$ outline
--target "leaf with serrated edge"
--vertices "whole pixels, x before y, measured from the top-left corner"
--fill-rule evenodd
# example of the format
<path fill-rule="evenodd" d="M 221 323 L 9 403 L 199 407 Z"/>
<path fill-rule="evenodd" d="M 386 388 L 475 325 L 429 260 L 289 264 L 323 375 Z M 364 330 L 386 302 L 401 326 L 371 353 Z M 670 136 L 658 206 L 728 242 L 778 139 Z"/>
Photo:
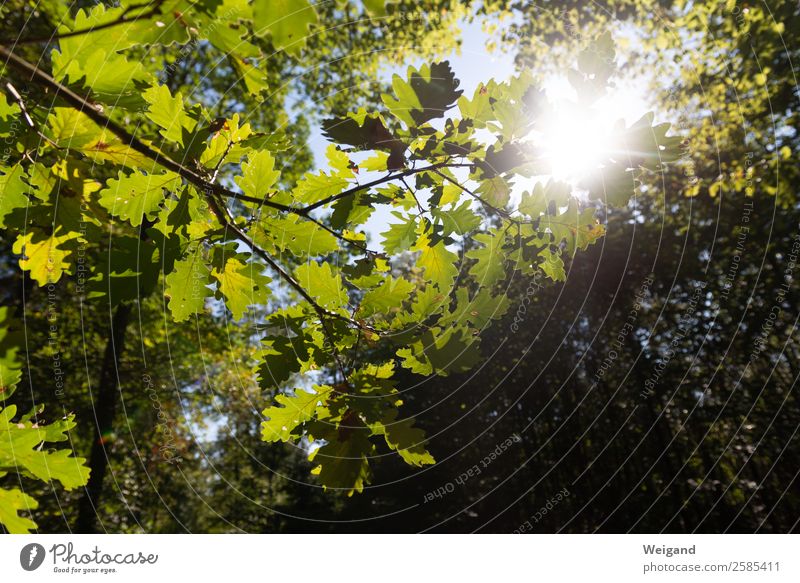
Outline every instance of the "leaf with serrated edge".
<path fill-rule="evenodd" d="M 327 386 L 314 386 L 314 393 L 299 389 L 291 396 L 284 394 L 280 394 L 275 397 L 275 401 L 279 406 L 272 406 L 264 410 L 263 414 L 267 419 L 262 424 L 262 439 L 267 442 L 288 441 L 296 428 L 303 423 L 312 419 L 318 406 L 324 405 L 332 389 Z"/>

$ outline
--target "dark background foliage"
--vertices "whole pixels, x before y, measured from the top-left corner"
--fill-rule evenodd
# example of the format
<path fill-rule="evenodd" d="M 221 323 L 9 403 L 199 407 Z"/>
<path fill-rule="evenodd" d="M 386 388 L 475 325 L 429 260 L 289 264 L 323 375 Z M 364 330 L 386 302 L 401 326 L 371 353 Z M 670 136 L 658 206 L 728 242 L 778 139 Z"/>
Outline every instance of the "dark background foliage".
<path fill-rule="evenodd" d="M 675 64 L 690 52 L 697 61 L 679 76 L 655 78 L 653 89 L 687 137 L 687 158 L 645 187 L 628 207 L 607 217 L 608 236 L 571 262 L 566 283 L 539 287 L 519 278 L 507 290 L 511 308 L 506 318 L 481 332 L 485 362 L 470 373 L 429 379 L 405 373 L 398 388 L 426 434 L 437 465 L 413 471 L 390 455 L 378 460 L 374 484 L 352 498 L 325 492 L 309 476 L 305 452 L 294 445 L 262 443 L 259 415 L 270 398 L 238 372 L 252 365 L 251 329 L 233 327 L 222 315 L 197 326 L 164 328 L 162 297 L 136 304 L 127 323 L 126 349 L 118 361 L 123 410 L 109 435 L 109 467 L 98 527 L 109 532 L 514 532 L 796 532 L 800 520 L 797 381 L 800 368 L 796 326 L 800 299 L 796 281 L 800 210 L 798 206 L 798 92 L 791 65 L 800 55 L 794 36 L 800 17 L 797 2 L 728 2 L 728 9 L 709 16 L 722 2 L 694 2 L 692 8 L 652 0 L 601 2 L 485 3 L 482 12 L 504 9 L 514 16 L 504 35 L 523 68 L 572 50 L 575 26 L 586 33 L 619 24 L 641 28 L 647 41 L 627 64 L 629 70 L 658 72 L 667 51 Z M 62 344 L 60 354 L 69 393 L 55 395 L 47 319 L 26 329 L 29 354 L 20 407 L 44 403 L 51 412 L 71 411 L 91 425 L 96 407 L 90 384 L 103 372 L 113 308 L 99 302 L 91 312 L 78 313 L 68 281 L 55 286 L 56 304 L 48 303 L 48 290 L 24 284 L 7 242 L 2 240 L 0 294 L 5 305 L 34 314 L 54 310 Z M 308 54 L 334 63 L 294 80 L 293 91 L 333 111 L 376 100 L 377 89 L 366 81 L 374 70 L 371 60 L 346 60 L 396 40 L 398 45 L 423 42 L 429 29 L 412 31 L 399 20 L 386 22 L 380 35 L 362 22 L 348 35 L 335 28 L 309 42 Z M 81 492 L 64 493 L 41 485 L 39 527 L 43 533 L 75 529 Z M 302 144 L 315 115 L 294 115 L 290 121 L 266 107 L 261 115 L 264 127 L 284 125 L 298 137 L 294 172 L 310 166 L 310 153 Z M 200 82 L 203 54 L 171 73 L 175 88 L 206 83 L 204 93 L 228 87 L 224 72 Z M 427 28 L 445 27 L 447 10 L 459 4 L 431 2 L 414 9 L 434 15 Z M 745 8 L 763 11 L 765 19 L 743 30 L 739 16 Z M 86 457 L 94 437 L 88 431 L 74 436 L 74 448 Z M 275 81 L 292 79 L 292 66 L 275 57 Z M 688 48 L 677 41 L 671 23 L 699 42 Z M 125 371 L 150 370 L 155 389 Z M 512 436 L 520 437 L 493 458 L 491 453 Z M 180 461 L 165 463 L 161 454 L 166 446 Z M 767 88 L 753 80 L 768 66 Z M 769 23 L 785 24 L 780 43 Z M 480 13 L 468 3 L 461 7 L 469 18 Z M 523 42 L 534 35 L 545 44 Z"/>

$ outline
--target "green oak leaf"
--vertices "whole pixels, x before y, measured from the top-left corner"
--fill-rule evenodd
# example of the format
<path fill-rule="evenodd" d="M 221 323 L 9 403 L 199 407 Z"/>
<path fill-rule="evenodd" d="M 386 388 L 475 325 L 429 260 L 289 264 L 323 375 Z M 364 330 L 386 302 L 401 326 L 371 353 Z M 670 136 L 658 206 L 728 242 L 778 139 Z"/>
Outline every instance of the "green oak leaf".
<path fill-rule="evenodd" d="M 231 311 L 235 320 L 240 320 L 244 315 L 250 305 L 261 305 L 266 304 L 270 291 L 268 284 L 272 281 L 269 277 L 261 273 L 261 266 L 253 263 L 243 263 L 235 258 L 228 258 L 223 270 L 214 269 L 211 274 L 219 283 L 219 288 L 226 299 L 226 305 Z"/>
<path fill-rule="evenodd" d="M 408 146 L 388 130 L 383 119 L 380 115 L 369 115 L 364 112 L 360 114 L 349 114 L 345 117 L 324 119 L 322 123 L 323 135 L 335 143 L 352 146 L 359 150 L 381 150 L 389 153 L 373 162 L 363 163 L 360 166 L 367 170 L 391 170 L 403 168 L 405 162 L 404 153 Z"/>
<path fill-rule="evenodd" d="M 390 409 L 380 423 L 370 426 L 376 435 L 383 435 L 388 446 L 397 452 L 406 463 L 413 466 L 420 466 L 434 464 L 435 460 L 425 447 L 426 436 L 424 430 L 414 427 L 414 418 L 396 420 L 399 413 L 397 409 Z"/>
<path fill-rule="evenodd" d="M 116 238 L 104 259 L 95 269 L 93 277 L 89 281 L 87 287 L 89 299 L 105 297 L 113 306 L 123 301 L 130 301 L 140 299 L 149 295 L 155 290 L 162 267 L 157 259 L 159 252 L 158 246 L 153 241 L 144 241 L 138 237 L 122 236 Z M 163 254 L 168 251 L 163 249 Z"/>
<path fill-rule="evenodd" d="M 267 80 L 262 66 L 258 62 L 255 66 L 234 53 L 228 52 L 229 60 L 241 80 L 244 84 L 248 92 L 256 101 L 260 102 L 265 99 L 265 93 L 269 90 L 270 86 Z"/>
<path fill-rule="evenodd" d="M 105 28 L 95 31 L 59 39 L 59 47 L 65 59 L 79 59 L 88 49 L 101 49 L 109 53 L 124 50 L 140 44 L 148 44 L 156 42 L 165 46 L 173 42 L 186 42 L 189 38 L 184 26 L 177 22 L 179 18 L 187 19 L 190 6 L 189 0 L 166 0 L 162 5 L 162 10 L 155 16 L 162 25 L 156 25 L 153 19 L 131 18 L 149 10 L 149 4 L 122 2 L 112 5 L 96 4 L 89 8 L 80 8 L 73 19 L 64 18 L 59 29 L 60 34 L 75 31 L 83 31 L 118 21 L 124 15 L 132 20 L 112 28 L 113 35 Z"/>
<path fill-rule="evenodd" d="M 504 208 L 508 203 L 510 199 L 511 189 L 506 180 L 499 176 L 482 181 L 476 192 L 484 201 L 497 208 Z"/>
<path fill-rule="evenodd" d="M 331 489 L 344 490 L 349 497 L 355 492 L 362 492 L 365 485 L 369 483 L 371 476 L 368 459 L 374 452 L 374 445 L 368 440 L 365 430 L 353 430 L 348 437 L 342 440 L 335 436 L 325 445 L 312 453 L 308 459 L 320 462 L 312 471 L 319 479 L 325 490 Z"/>
<path fill-rule="evenodd" d="M 117 107 L 139 107 L 143 104 L 140 85 L 152 83 L 153 77 L 146 69 L 145 64 L 139 60 L 129 60 L 118 52 L 153 39 L 165 45 L 169 42 L 167 36 L 177 35 L 176 40 L 187 41 L 186 26 L 154 26 L 153 21 L 143 19 L 114 26 L 112 35 L 105 29 L 59 38 L 58 50 L 51 53 L 54 77 L 59 80 L 66 79 L 75 84 L 80 84 L 92 90 L 92 99 Z M 119 6 L 108 7 L 102 4 L 96 4 L 91 8 L 78 10 L 74 19 L 60 17 L 59 33 L 67 33 L 75 31 L 86 31 L 115 22 L 124 14 L 127 19 L 136 16 L 136 6 Z M 165 12 L 173 14 L 180 9 L 177 2 L 167 2 L 173 6 L 165 6 Z M 142 38 L 148 32 L 149 39 Z M 176 24 L 173 18 L 171 24 Z"/>
<path fill-rule="evenodd" d="M 491 100 L 491 94 L 497 84 L 492 80 L 487 83 L 479 83 L 471 100 L 464 95 L 459 98 L 457 103 L 462 116 L 473 121 L 478 128 L 485 128 L 486 123 L 494 118 L 494 115 Z"/>
<path fill-rule="evenodd" d="M 308 262 L 296 268 L 294 275 L 297 281 L 321 307 L 336 310 L 346 306 L 348 300 L 348 296 L 341 277 L 338 273 L 334 274 L 329 263 Z"/>
<path fill-rule="evenodd" d="M 431 282 L 444 292 L 449 291 L 458 273 L 458 256 L 447 249 L 443 241 L 432 245 L 428 235 L 422 235 L 413 249 L 421 252 L 416 265 L 424 270 L 425 279 Z"/>
<path fill-rule="evenodd" d="M 402 348 L 397 351 L 397 355 L 402 359 L 402 366 L 417 374 L 426 375 L 437 374 L 441 376 L 446 376 L 451 373 L 459 373 L 468 371 L 480 361 L 480 353 L 477 340 L 463 327 L 452 327 L 441 333 L 435 334 L 431 331 L 425 332 L 418 341 L 407 348 Z"/>
<path fill-rule="evenodd" d="M 19 105 L 14 102 L 9 102 L 5 94 L 0 94 L 0 137 L 4 137 L 16 134 L 17 126 L 15 119 L 21 112 Z"/>
<path fill-rule="evenodd" d="M 44 427 L 35 426 L 30 422 L 15 422 L 16 406 L 11 405 L 0 410 L 0 470 L 24 470 L 43 481 L 57 480 L 67 489 L 73 489 L 86 484 L 89 474 L 84 458 L 72 457 L 69 450 L 52 450 L 43 447 L 43 443 L 68 440 L 68 432 L 75 427 L 74 414 Z"/>
<path fill-rule="evenodd" d="M 389 154 L 382 151 L 377 151 L 370 157 L 362 161 L 358 165 L 359 169 L 362 169 L 366 171 L 372 171 L 376 172 L 381 171 L 386 171 L 388 168 L 388 162 Z"/>
<path fill-rule="evenodd" d="M 57 146 L 79 152 L 95 163 L 102 164 L 107 161 L 117 165 L 133 168 L 153 169 L 156 165 L 150 158 L 127 145 L 115 134 L 110 129 L 100 127 L 84 113 L 76 109 L 65 107 L 55 107 L 50 110 L 45 133 Z"/>
<path fill-rule="evenodd" d="M 465 252 L 466 257 L 475 260 L 468 273 L 475 279 L 480 286 L 491 288 L 504 276 L 505 272 L 506 255 L 502 248 L 503 239 L 488 233 L 478 233 L 472 239 L 483 246 Z"/>
<path fill-rule="evenodd" d="M 428 286 L 423 290 L 414 295 L 414 299 L 411 305 L 411 313 L 416 319 L 421 321 L 435 313 L 448 303 L 447 296 L 439 291 L 438 289 L 432 286 Z"/>
<path fill-rule="evenodd" d="M 299 181 L 292 192 L 293 199 L 306 205 L 314 203 L 334 195 L 338 194 L 348 186 L 348 181 L 340 175 L 329 175 L 324 172 L 320 172 L 317 174 L 308 173 Z"/>
<path fill-rule="evenodd" d="M 334 252 L 338 249 L 338 242 L 335 236 L 321 227 L 295 215 L 287 216 L 276 216 L 264 215 L 259 222 L 253 236 L 256 243 L 262 246 L 273 255 L 279 255 L 284 252 L 297 257 L 324 255 Z"/>
<path fill-rule="evenodd" d="M 256 35 L 262 37 L 270 34 L 275 50 L 283 49 L 297 56 L 306 43 L 306 36 L 310 27 L 318 22 L 318 17 L 315 9 L 308 0 L 254 0 L 253 7 L 253 28 Z"/>
<path fill-rule="evenodd" d="M 19 515 L 19 511 L 28 511 L 38 509 L 38 502 L 33 498 L 17 488 L 7 489 L 0 488 L 0 522 L 7 530 L 11 534 L 30 534 L 37 527 L 36 523 L 28 518 Z"/>
<path fill-rule="evenodd" d="M 558 181 L 550 180 L 546 185 L 538 181 L 530 193 L 526 192 L 522 194 L 518 210 L 522 213 L 532 218 L 537 218 L 542 214 L 547 213 L 551 206 L 551 204 L 557 209 L 564 206 L 569 202 L 570 192 L 571 189 L 569 184 Z"/>
<path fill-rule="evenodd" d="M 396 0 L 364 0 L 364 6 L 369 15 L 375 18 L 385 17 L 387 13 L 386 9 L 386 5 Z"/>
<path fill-rule="evenodd" d="M 166 294 L 169 298 L 169 308 L 174 320 L 178 322 L 185 321 L 192 315 L 203 310 L 206 298 L 210 296 L 210 291 L 207 286 L 210 282 L 211 271 L 205 262 L 203 245 L 199 244 L 188 251 L 183 259 L 176 261 L 172 272 L 165 277 L 166 289 Z"/>
<path fill-rule="evenodd" d="M 184 109 L 183 99 L 180 94 L 173 96 L 166 85 L 154 85 L 142 94 L 149 105 L 147 114 L 148 118 L 161 128 L 160 132 L 163 137 L 182 146 L 183 144 L 184 131 L 191 132 L 196 125 L 196 121 L 187 114 Z"/>
<path fill-rule="evenodd" d="M 265 198 L 277 181 L 280 176 L 280 171 L 274 169 L 275 162 L 271 153 L 267 150 L 262 150 L 248 155 L 248 160 L 242 164 L 242 175 L 236 177 L 235 181 L 246 195 L 261 199 Z"/>
<path fill-rule="evenodd" d="M 542 259 L 539 265 L 543 272 L 550 278 L 555 281 L 566 281 L 566 275 L 564 261 L 559 252 L 555 252 L 548 248 L 545 248 L 538 254 Z"/>
<path fill-rule="evenodd" d="M 328 386 L 320 386 L 314 385 L 313 392 L 297 389 L 293 395 L 280 394 L 275 397 L 275 401 L 279 406 L 274 405 L 264 410 L 262 414 L 267 418 L 261 425 L 263 440 L 268 442 L 283 441 L 288 441 L 297 427 L 313 418 L 318 406 L 324 406 L 333 389 Z"/>
<path fill-rule="evenodd" d="M 383 238 L 383 248 L 385 252 L 389 254 L 409 250 L 417 239 L 417 220 L 412 216 L 405 216 L 399 212 L 393 211 L 392 215 L 404 221 L 402 223 L 389 224 L 389 229 L 381 234 Z"/>
<path fill-rule="evenodd" d="M 9 307 L 4 306 L 0 308 L 0 403 L 7 399 L 13 392 L 22 377 L 22 364 L 18 356 L 22 339 L 16 338 L 17 334 L 10 330 L 11 323 L 9 315 Z"/>
<path fill-rule="evenodd" d="M 326 157 L 329 167 L 333 170 L 332 175 L 351 180 L 354 176 L 354 165 L 347 153 L 343 151 L 336 145 L 330 144 L 326 150 Z"/>
<path fill-rule="evenodd" d="M 20 163 L 10 167 L 0 166 L 0 197 L 0 228 L 7 228 L 6 219 L 14 210 L 24 208 L 28 205 L 29 200 L 25 193 L 30 192 L 30 187 L 21 178 L 26 174 Z"/>
<path fill-rule="evenodd" d="M 408 82 L 395 73 L 393 77 L 392 85 L 395 95 L 383 94 L 381 98 L 391 113 L 410 127 L 419 126 L 435 118 L 443 117 L 464 91 L 457 89 L 460 82 L 456 78 L 447 61 L 430 64 L 424 64 L 418 69 L 409 66 L 408 73 Z"/>
<path fill-rule="evenodd" d="M 556 216 L 548 216 L 542 219 L 541 225 L 549 229 L 553 236 L 554 242 L 559 245 L 563 240 L 566 244 L 564 251 L 569 257 L 573 256 L 577 249 L 586 250 L 588 246 L 599 240 L 605 234 L 605 227 L 599 223 L 595 217 L 595 209 L 590 207 L 580 211 L 577 204 L 574 200 L 564 212 Z"/>
<path fill-rule="evenodd" d="M 375 210 L 368 197 L 362 193 L 355 193 L 354 195 L 345 197 L 340 199 L 333 204 L 333 212 L 330 219 L 332 228 L 341 229 L 347 227 L 353 229 L 354 227 L 365 224 Z"/>
<path fill-rule="evenodd" d="M 471 209 L 472 203 L 468 199 L 459 206 L 448 210 L 436 209 L 432 209 L 433 216 L 438 218 L 442 221 L 443 231 L 444 235 L 454 235 L 463 236 L 477 228 L 481 223 L 481 218 Z"/>
<path fill-rule="evenodd" d="M 21 269 L 30 272 L 30 277 L 41 286 L 58 282 L 64 273 L 71 269 L 71 263 L 66 259 L 72 254 L 72 250 L 63 247 L 69 242 L 80 237 L 79 232 L 66 232 L 65 234 L 49 235 L 43 233 L 37 229 L 33 229 L 19 236 L 14 243 L 12 249 L 14 253 L 22 256 L 19 261 Z"/>
<path fill-rule="evenodd" d="M 477 340 L 465 329 L 451 328 L 436 338 L 433 342 L 426 345 L 425 354 L 436 374 L 466 372 L 475 366 L 480 360 L 480 353 Z"/>
<path fill-rule="evenodd" d="M 508 297 L 502 292 L 497 295 L 492 294 L 490 288 L 482 287 L 472 298 L 466 288 L 461 287 L 455 293 L 457 301 L 453 309 L 438 320 L 437 326 L 442 327 L 453 325 L 463 325 L 468 323 L 476 329 L 481 330 L 488 326 L 489 322 L 500 318 L 505 314 L 510 304 Z"/>
<path fill-rule="evenodd" d="M 289 338 L 282 336 L 266 338 L 262 343 L 262 347 L 258 355 L 260 362 L 257 370 L 259 386 L 265 389 L 279 388 L 285 382 L 291 378 L 292 374 L 300 372 L 301 368 L 301 361 L 307 360 L 309 356 L 308 347 L 304 336 L 297 336 Z"/>
<path fill-rule="evenodd" d="M 581 182 L 581 187 L 589 191 L 589 198 L 593 200 L 601 200 L 610 207 L 622 208 L 626 206 L 635 192 L 636 184 L 634 171 L 628 168 L 626 164 L 614 163 L 595 170 Z"/>
<path fill-rule="evenodd" d="M 114 216 L 127 220 L 134 226 L 141 225 L 145 217 L 150 219 L 154 218 L 155 214 L 164 198 L 164 190 L 180 183 L 180 178 L 177 174 L 167 171 L 157 174 L 144 174 L 138 170 L 127 176 L 120 172 L 117 179 L 112 179 L 107 182 L 107 187 L 100 191 L 99 203 Z"/>
<path fill-rule="evenodd" d="M 369 291 L 365 294 L 361 302 L 359 310 L 359 314 L 366 317 L 379 313 L 386 313 L 394 309 L 399 309 L 402 304 L 410 295 L 415 288 L 414 284 L 402 278 L 395 279 L 391 275 L 387 275 L 380 286 Z"/>

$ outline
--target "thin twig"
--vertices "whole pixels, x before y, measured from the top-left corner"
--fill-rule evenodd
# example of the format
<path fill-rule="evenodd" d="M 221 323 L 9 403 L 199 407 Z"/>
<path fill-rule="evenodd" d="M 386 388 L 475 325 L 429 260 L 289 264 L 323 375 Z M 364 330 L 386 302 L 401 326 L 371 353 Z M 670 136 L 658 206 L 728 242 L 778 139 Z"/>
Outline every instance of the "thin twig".
<path fill-rule="evenodd" d="M 4 46 L 0 45 L 0 55 L 6 59 L 7 63 L 19 71 L 30 75 L 31 79 L 44 86 L 55 91 L 62 99 L 83 113 L 98 125 L 110 131 L 126 144 L 134 150 L 154 161 L 165 168 L 174 172 L 204 191 L 208 190 L 219 196 L 227 196 L 236 197 L 237 193 L 221 186 L 210 182 L 193 170 L 173 160 L 163 153 L 149 146 L 131 134 L 122 127 L 109 119 L 104 113 L 102 107 L 87 98 L 76 93 L 34 65 L 21 58 Z M 291 207 L 266 200 L 264 205 L 286 212 L 295 212 Z"/>
<path fill-rule="evenodd" d="M 123 24 L 135 22 L 139 20 L 150 18 L 159 14 L 164 0 L 156 0 L 153 2 L 149 2 L 142 4 L 130 5 L 125 8 L 117 19 L 111 21 L 86 28 L 71 31 L 60 34 L 56 32 L 48 36 L 33 37 L 14 39 L 3 39 L 0 43 L 4 44 L 8 44 L 12 43 L 16 45 L 44 42 L 48 43 L 95 32 Z M 127 14 L 134 10 L 152 5 L 151 9 L 134 16 L 130 18 L 126 18 Z"/>
<path fill-rule="evenodd" d="M 470 163 L 454 163 L 446 161 L 419 168 L 413 168 L 405 170 L 399 173 L 391 173 L 381 178 L 354 187 L 297 210 L 297 214 L 306 215 L 310 212 L 316 209 L 346 197 L 367 189 L 399 179 L 427 171 L 435 171 L 440 168 L 451 167 L 473 167 L 474 165 Z"/>
<path fill-rule="evenodd" d="M 7 63 L 19 71 L 30 75 L 31 79 L 53 91 L 69 104 L 86 115 L 98 125 L 109 130 L 128 146 L 167 169 L 176 173 L 205 192 L 211 192 L 216 195 L 261 205 L 280 211 L 297 215 L 322 226 L 320 222 L 309 216 L 310 212 L 332 202 L 402 177 L 446 167 L 472 167 L 472 164 L 445 162 L 436 163 L 425 167 L 408 169 L 400 173 L 391 173 L 381 178 L 351 188 L 332 196 L 302 208 L 298 208 L 274 202 L 265 197 L 260 198 L 252 197 L 233 191 L 205 178 L 194 170 L 172 159 L 165 154 L 144 143 L 107 117 L 101 106 L 78 94 L 32 64 L 18 56 L 4 46 L 0 45 L 0 56 L 5 57 Z M 342 241 L 356 245 L 360 244 L 324 225 L 323 228 Z M 366 247 L 361 248 L 367 251 Z"/>
<path fill-rule="evenodd" d="M 250 237 L 235 225 L 233 218 L 228 210 L 214 195 L 209 193 L 207 198 L 212 210 L 226 230 L 230 229 L 239 239 L 247 245 L 258 255 L 309 303 L 318 316 L 324 334 L 330 344 L 333 358 L 346 386 L 351 388 L 348 376 L 341 360 L 332 330 L 328 326 L 328 318 L 338 318 L 356 326 L 360 333 L 364 325 L 351 318 L 331 312 L 320 306 L 302 286 L 287 272 L 279 265 L 262 249 L 255 244 Z"/>
<path fill-rule="evenodd" d="M 400 179 L 406 189 L 413 198 L 421 215 L 426 213 L 426 211 L 420 202 L 415 193 L 408 184 L 404 177 L 401 177 Z"/>
<path fill-rule="evenodd" d="M 7 82 L 5 87 L 15 101 L 20 109 L 24 120 L 29 127 L 41 138 L 57 149 L 63 149 L 46 135 L 39 130 L 35 122 L 28 112 L 24 99 L 14 86 L 9 82 Z"/>
<path fill-rule="evenodd" d="M 234 143 L 232 140 L 228 140 L 228 143 L 224 152 L 222 156 L 215 166 L 211 175 L 210 182 L 215 183 L 218 176 L 219 171 L 231 149 Z"/>
<path fill-rule="evenodd" d="M 514 218 L 508 211 L 495 206 L 488 202 L 471 190 L 456 180 L 439 171 L 438 169 L 434 169 L 433 172 L 454 185 L 489 209 L 493 211 L 501 217 L 514 223 L 523 224 L 529 223 L 532 221 L 525 221 Z"/>
<path fill-rule="evenodd" d="M 206 191 L 206 195 L 211 209 L 222 225 L 234 233 L 237 238 L 248 246 L 257 255 L 263 260 L 306 301 L 310 304 L 319 315 L 341 320 L 353 326 L 375 334 L 380 334 L 377 330 L 370 326 L 341 314 L 329 311 L 319 305 L 309 293 L 265 251 L 260 247 L 228 217 L 227 211 L 212 194 Z"/>
<path fill-rule="evenodd" d="M 352 245 L 358 248 L 368 255 L 378 255 L 379 252 L 370 249 L 364 244 L 359 241 L 349 238 L 329 227 L 322 222 L 310 216 L 305 216 L 304 218 L 314 223 L 321 228 L 344 242 Z"/>

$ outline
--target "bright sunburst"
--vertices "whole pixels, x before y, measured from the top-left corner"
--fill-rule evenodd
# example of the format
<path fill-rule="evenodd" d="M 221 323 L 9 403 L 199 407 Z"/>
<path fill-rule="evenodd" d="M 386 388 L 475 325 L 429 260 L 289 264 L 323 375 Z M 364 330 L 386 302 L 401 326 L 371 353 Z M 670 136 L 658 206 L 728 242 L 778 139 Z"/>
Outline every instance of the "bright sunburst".
<path fill-rule="evenodd" d="M 644 99 L 644 87 L 632 82 L 624 83 L 589 107 L 574 103 L 574 93 L 568 83 L 560 78 L 545 82 L 544 89 L 553 108 L 546 120 L 540 124 L 531 137 L 542 153 L 542 157 L 550 175 L 557 179 L 575 183 L 599 167 L 621 147 L 614 139 L 614 126 L 621 118 L 629 125 L 649 110 Z"/>

